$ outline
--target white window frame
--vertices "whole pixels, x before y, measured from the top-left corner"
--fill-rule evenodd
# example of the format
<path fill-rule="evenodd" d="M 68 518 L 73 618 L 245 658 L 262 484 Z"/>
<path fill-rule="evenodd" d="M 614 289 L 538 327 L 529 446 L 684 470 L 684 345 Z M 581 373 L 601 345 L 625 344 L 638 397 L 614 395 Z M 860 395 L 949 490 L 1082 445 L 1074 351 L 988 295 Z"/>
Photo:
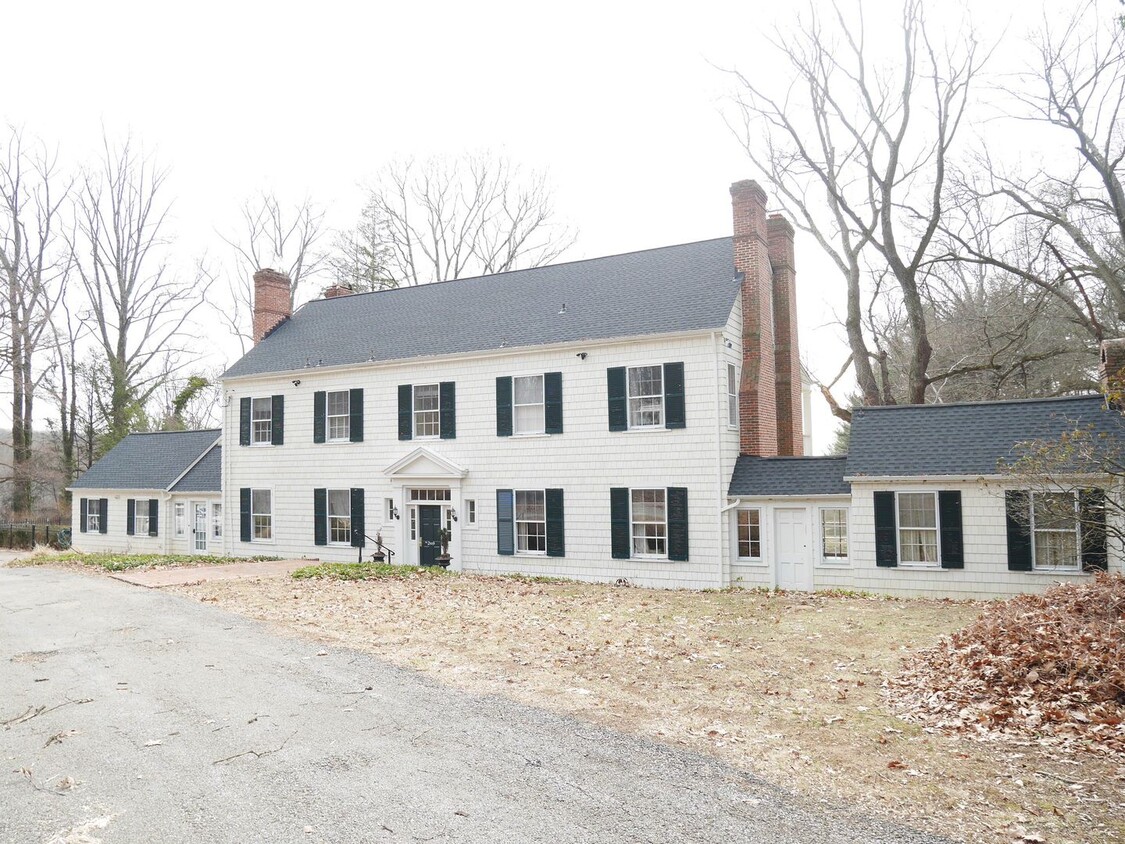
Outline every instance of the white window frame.
<path fill-rule="evenodd" d="M 328 545 L 350 546 L 352 541 L 351 522 L 351 489 L 326 489 L 326 524 Z M 343 495 L 346 503 L 345 510 L 345 515 L 333 515 L 332 508 L 332 500 L 334 492 L 337 496 Z M 333 538 L 335 534 L 344 531 L 346 521 L 346 539 Z"/>
<path fill-rule="evenodd" d="M 1040 528 L 1036 527 L 1035 506 L 1035 498 L 1044 494 L 1031 491 L 1029 495 L 1029 505 L 1032 570 L 1040 572 L 1055 573 L 1079 573 L 1083 572 L 1082 547 L 1082 530 L 1081 517 L 1079 509 L 1080 503 L 1076 492 L 1069 490 L 1060 490 L 1056 492 L 1046 493 L 1052 495 L 1068 495 L 1072 498 L 1074 506 L 1074 531 L 1046 528 Z M 1040 565 L 1037 560 L 1037 533 L 1073 533 L 1075 537 L 1076 551 L 1074 565 L 1062 565 L 1058 566 Z"/>
<path fill-rule="evenodd" d="M 441 421 L 440 396 L 440 383 L 434 383 L 412 385 L 412 402 L 411 406 L 412 416 L 412 431 L 414 439 L 440 439 Z M 434 408 L 419 410 L 418 405 L 419 389 L 428 389 L 433 388 L 436 403 Z M 420 433 L 420 414 L 427 414 L 426 426 L 430 426 L 429 414 L 433 414 L 435 428 L 434 433 Z"/>
<path fill-rule="evenodd" d="M 729 429 L 737 429 L 739 424 L 738 389 L 738 369 L 736 364 L 727 362 L 727 401 L 728 405 L 727 409 L 728 415 L 727 423 Z"/>
<path fill-rule="evenodd" d="M 325 397 L 325 442 L 350 442 L 350 389 L 327 391 Z M 343 413 L 332 414 L 332 397 L 342 395 L 344 399 L 344 409 Z M 343 426 L 343 433 L 334 436 L 332 432 L 334 421 Z"/>
<path fill-rule="evenodd" d="M 546 433 L 545 404 L 545 374 L 536 374 L 512 377 L 512 436 L 532 436 Z M 522 403 L 517 402 L 518 392 L 517 381 L 538 380 L 540 400 L 536 402 Z M 519 416 L 517 412 L 518 408 L 533 408 L 540 407 L 539 424 L 537 428 L 526 430 L 521 430 L 518 423 Z"/>
<path fill-rule="evenodd" d="M 757 507 L 738 507 L 735 512 L 734 533 L 736 560 L 760 563 L 764 561 L 764 551 L 763 508 Z M 741 552 L 740 519 L 741 513 L 756 513 L 758 517 L 758 555 L 744 556 Z M 753 539 L 748 535 L 748 550 L 753 550 Z"/>
<path fill-rule="evenodd" d="M 149 515 L 149 499 L 133 499 L 134 504 L 133 533 L 136 536 L 148 536 L 150 520 Z"/>
<path fill-rule="evenodd" d="M 273 506 L 274 500 L 272 488 L 251 488 L 251 543 L 274 543 L 273 520 Z M 256 511 L 255 493 L 264 493 L 269 494 L 269 511 Z M 258 536 L 258 517 L 268 518 L 268 524 L 269 536 L 263 537 Z"/>
<path fill-rule="evenodd" d="M 850 508 L 846 505 L 823 505 L 818 508 L 818 555 L 821 565 L 830 566 L 845 566 L 850 564 L 851 539 Z M 843 522 L 844 534 L 843 538 L 847 553 L 841 556 L 827 555 L 825 551 L 825 514 L 830 511 L 842 511 L 844 515 Z M 940 555 L 940 533 L 939 535 L 939 557 Z"/>
<path fill-rule="evenodd" d="M 174 535 L 180 539 L 186 535 L 186 502 L 175 502 L 173 507 Z"/>
<path fill-rule="evenodd" d="M 250 401 L 251 410 L 250 431 L 250 446 L 263 446 L 272 445 L 272 409 L 273 403 L 272 396 L 252 397 Z M 256 406 L 263 402 L 268 411 L 264 417 L 255 416 Z M 264 437 L 259 435 L 259 426 L 264 426 Z"/>
<path fill-rule="evenodd" d="M 211 502 L 211 539 L 221 539 L 223 535 L 222 510 L 223 506 L 221 502 Z"/>
<path fill-rule="evenodd" d="M 478 523 L 477 503 L 476 499 L 465 499 L 465 520 L 466 526 L 475 528 Z"/>
<path fill-rule="evenodd" d="M 940 569 L 942 561 L 941 556 L 941 527 L 940 510 L 937 491 L 925 489 L 895 490 L 896 548 L 898 567 L 928 569 Z M 932 530 L 928 528 L 903 528 L 901 519 L 900 498 L 903 494 L 909 495 L 922 494 L 930 496 L 933 502 L 935 520 L 934 532 L 937 552 L 935 562 L 913 561 L 904 561 L 901 540 L 903 530 Z"/>
<path fill-rule="evenodd" d="M 522 556 L 529 556 L 542 557 L 546 556 L 547 533 L 546 500 L 545 489 L 518 489 L 513 491 L 513 546 L 517 555 Z M 537 519 L 519 519 L 519 500 L 521 495 L 539 495 L 542 506 L 543 517 L 541 521 Z M 520 524 L 533 525 L 542 525 L 542 539 L 543 549 L 520 548 Z M 531 537 L 530 532 L 526 536 Z"/>
<path fill-rule="evenodd" d="M 662 488 L 638 487 L 640 488 L 630 488 L 630 495 L 629 499 L 630 509 L 629 517 L 630 523 L 630 545 L 631 557 L 639 559 L 647 559 L 668 560 L 668 513 L 667 488 Z M 662 522 L 649 521 L 637 522 L 634 517 L 634 493 L 659 492 L 663 498 L 663 509 L 664 517 Z M 661 525 L 663 529 L 662 539 L 664 548 L 663 553 L 640 552 L 636 550 L 636 525 L 649 525 L 647 524 Z"/>
<path fill-rule="evenodd" d="M 626 404 L 627 426 L 628 430 L 649 430 L 664 429 L 666 416 L 666 385 L 664 379 L 664 369 L 663 364 L 643 364 L 626 368 Z M 660 383 L 660 393 L 633 395 L 630 376 L 632 372 L 641 369 L 655 369 L 659 373 Z M 658 397 L 660 401 L 659 417 L 655 422 L 647 424 L 634 424 L 633 406 L 634 402 Z"/>

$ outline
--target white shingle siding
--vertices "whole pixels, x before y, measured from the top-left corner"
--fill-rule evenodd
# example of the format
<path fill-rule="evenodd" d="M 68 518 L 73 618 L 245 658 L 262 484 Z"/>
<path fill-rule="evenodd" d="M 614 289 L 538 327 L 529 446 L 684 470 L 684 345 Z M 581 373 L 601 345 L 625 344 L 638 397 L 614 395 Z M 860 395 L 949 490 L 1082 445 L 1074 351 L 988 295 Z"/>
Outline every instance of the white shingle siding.
<path fill-rule="evenodd" d="M 385 545 L 401 552 L 406 533 L 407 503 L 383 470 L 421 446 L 468 471 L 452 498 L 459 517 L 450 549 L 455 565 L 478 571 L 527 573 L 596 580 L 626 579 L 644 585 L 710 588 L 724 585 L 719 513 L 737 452 L 737 433 L 726 430 L 725 362 L 738 356 L 716 332 L 685 336 L 631 339 L 627 342 L 575 344 L 445 360 L 368 366 L 227 381 L 224 393 L 224 506 L 226 546 L 237 555 L 264 553 L 342 561 L 356 560 L 355 548 L 313 545 L 313 491 L 316 487 L 365 489 L 366 533 L 371 536 L 381 529 Z M 688 562 L 610 559 L 610 487 L 688 487 L 690 552 Z M 668 362 L 684 362 L 686 428 L 611 433 L 608 429 L 607 368 Z M 564 489 L 566 557 L 499 556 L 496 549 L 496 489 Z M 503 437 L 496 435 L 496 377 L 555 372 L 563 375 L 563 434 Z M 457 438 L 398 440 L 398 385 L 455 381 Z M 313 444 L 313 392 L 357 388 L 364 389 L 364 443 Z M 274 394 L 285 395 L 285 445 L 278 447 L 239 447 L 239 398 Z M 239 490 L 244 487 L 273 489 L 273 541 L 239 542 Z M 477 526 L 466 525 L 464 499 L 477 501 Z M 383 500 L 392 496 L 403 518 L 389 522 Z"/>
<path fill-rule="evenodd" d="M 74 491 L 72 509 L 72 532 L 71 545 L 76 551 L 130 554 L 187 554 L 196 553 L 190 546 L 190 522 L 185 538 L 174 538 L 174 513 L 172 502 L 176 500 L 207 502 L 210 513 L 210 502 L 220 502 L 219 493 L 201 493 L 171 496 L 164 490 L 82 489 Z M 146 505 L 149 499 L 159 500 L 158 536 L 129 534 L 127 524 L 128 502 L 132 498 Z M 81 532 L 80 527 L 81 512 L 80 501 L 83 497 L 93 503 L 102 498 L 107 499 L 107 532 Z M 221 543 L 210 542 L 207 551 L 210 555 L 222 552 Z"/>

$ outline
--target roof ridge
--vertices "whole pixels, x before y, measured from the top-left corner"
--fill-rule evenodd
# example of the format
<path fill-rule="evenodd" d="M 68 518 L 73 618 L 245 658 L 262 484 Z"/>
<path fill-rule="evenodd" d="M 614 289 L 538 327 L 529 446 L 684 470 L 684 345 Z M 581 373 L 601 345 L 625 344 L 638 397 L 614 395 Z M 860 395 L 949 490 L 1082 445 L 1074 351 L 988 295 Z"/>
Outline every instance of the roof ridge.
<path fill-rule="evenodd" d="M 130 432 L 127 436 L 178 434 L 214 433 L 221 434 L 222 428 L 217 426 L 216 428 L 194 429 L 159 431 L 140 431 Z"/>
<path fill-rule="evenodd" d="M 975 401 L 950 402 L 946 403 L 939 402 L 918 404 L 868 405 L 862 405 L 852 408 L 852 412 L 861 411 L 883 411 L 928 408 L 935 408 L 972 407 L 994 405 L 1007 405 L 1041 403 L 1051 403 L 1095 399 L 1104 400 L 1104 394 L 1095 392 L 1074 395 L 1043 397 L 1033 397 L 1017 399 L 995 399 Z"/>
<path fill-rule="evenodd" d="M 729 235 L 674 244 L 583 258 L 531 267 L 517 268 L 494 273 L 440 280 L 372 291 L 354 292 L 348 295 L 335 297 L 329 299 L 322 297 L 308 301 L 300 306 L 298 311 L 317 303 L 334 302 L 360 296 L 395 293 L 440 285 L 494 278 L 510 275 L 514 273 L 529 272 L 629 256 L 733 239 Z"/>

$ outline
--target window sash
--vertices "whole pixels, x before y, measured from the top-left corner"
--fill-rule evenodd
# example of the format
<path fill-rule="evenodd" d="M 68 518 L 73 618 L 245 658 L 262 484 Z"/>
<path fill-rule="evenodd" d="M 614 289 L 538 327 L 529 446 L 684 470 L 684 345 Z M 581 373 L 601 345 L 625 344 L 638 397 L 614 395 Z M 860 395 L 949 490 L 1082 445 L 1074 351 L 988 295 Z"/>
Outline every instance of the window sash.
<path fill-rule="evenodd" d="M 466 507 L 466 518 L 467 524 L 475 525 L 477 520 L 476 501 L 473 499 L 467 499 L 465 503 Z"/>
<path fill-rule="evenodd" d="M 272 490 L 252 489 L 251 494 L 252 539 L 256 541 L 267 541 L 272 539 Z"/>
<path fill-rule="evenodd" d="M 731 427 L 738 427 L 738 401 L 737 370 L 735 364 L 727 364 L 727 389 L 728 411 L 728 425 Z"/>
<path fill-rule="evenodd" d="M 514 494 L 514 515 L 516 538 L 516 548 L 519 553 L 546 554 L 546 523 L 545 492 L 541 490 L 516 490 Z"/>
<path fill-rule="evenodd" d="M 761 511 L 757 509 L 739 509 L 737 519 L 738 557 L 744 559 L 761 559 Z"/>
<path fill-rule="evenodd" d="M 148 535 L 149 531 L 149 505 L 147 499 L 138 499 L 134 501 L 134 535 Z"/>
<path fill-rule="evenodd" d="M 174 508 L 174 526 L 175 536 L 182 537 L 186 535 L 186 507 L 184 503 L 175 503 Z"/>
<path fill-rule="evenodd" d="M 663 367 L 659 365 L 653 366 L 631 367 L 627 369 L 627 387 L 629 422 L 629 428 L 659 427 L 663 424 L 664 398 L 663 375 Z"/>
<path fill-rule="evenodd" d="M 351 544 L 351 511 L 350 490 L 327 490 L 327 514 L 329 541 L 334 544 Z"/>
<path fill-rule="evenodd" d="M 212 529 L 212 537 L 217 539 L 222 537 L 222 503 L 213 503 L 211 507 Z"/>
<path fill-rule="evenodd" d="M 899 561 L 905 564 L 936 566 L 940 564 L 937 495 L 932 492 L 905 492 L 897 494 L 898 537 L 899 543 Z"/>
<path fill-rule="evenodd" d="M 545 414 L 544 375 L 513 377 L 513 434 L 545 433 Z"/>
<path fill-rule="evenodd" d="M 416 385 L 413 389 L 413 401 L 414 433 L 415 437 L 440 437 L 440 388 L 437 383 L 427 385 Z"/>
<path fill-rule="evenodd" d="M 1071 492 L 1047 493 L 1033 493 L 1031 495 L 1031 531 L 1033 550 L 1033 567 L 1037 570 L 1081 570 L 1080 520 L 1078 510 L 1077 495 Z"/>
<path fill-rule="evenodd" d="M 667 524 L 666 491 L 662 489 L 642 489 L 631 491 L 631 527 L 633 554 L 640 556 L 667 556 Z"/>
<path fill-rule="evenodd" d="M 846 508 L 826 508 L 821 511 L 822 547 L 822 557 L 828 559 L 843 559 L 848 557 L 848 512 Z"/>
<path fill-rule="evenodd" d="M 252 398 L 252 411 L 251 444 L 267 444 L 272 443 L 272 397 Z"/>
<path fill-rule="evenodd" d="M 100 513 L 95 510 L 87 512 L 87 532 L 97 532 L 100 528 Z M 96 502 L 97 498 L 92 500 Z"/>
<path fill-rule="evenodd" d="M 327 392 L 326 403 L 326 426 L 327 440 L 332 441 L 348 440 L 350 436 L 350 392 L 347 390 Z"/>

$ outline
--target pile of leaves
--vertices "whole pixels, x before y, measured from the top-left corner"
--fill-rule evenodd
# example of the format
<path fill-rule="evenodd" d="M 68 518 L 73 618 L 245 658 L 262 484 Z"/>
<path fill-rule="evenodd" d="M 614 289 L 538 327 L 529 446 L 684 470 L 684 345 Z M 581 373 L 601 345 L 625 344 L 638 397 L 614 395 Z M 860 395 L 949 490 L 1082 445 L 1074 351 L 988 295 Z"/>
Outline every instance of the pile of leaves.
<path fill-rule="evenodd" d="M 293 571 L 291 577 L 298 580 L 322 578 L 346 581 L 354 581 L 388 579 L 404 579 L 431 576 L 454 575 L 455 573 L 441 567 L 413 567 L 386 563 L 364 562 L 362 563 L 325 563 L 303 567 Z"/>
<path fill-rule="evenodd" d="M 903 717 L 943 731 L 967 733 L 983 739 L 1007 733 L 1051 744 L 1074 745 L 1108 754 L 1125 755 L 1125 576 L 1100 574 L 1094 580 L 1053 586 L 1042 595 L 1026 595 L 990 605 L 974 623 L 906 661 L 903 672 L 885 684 L 889 704 Z"/>

